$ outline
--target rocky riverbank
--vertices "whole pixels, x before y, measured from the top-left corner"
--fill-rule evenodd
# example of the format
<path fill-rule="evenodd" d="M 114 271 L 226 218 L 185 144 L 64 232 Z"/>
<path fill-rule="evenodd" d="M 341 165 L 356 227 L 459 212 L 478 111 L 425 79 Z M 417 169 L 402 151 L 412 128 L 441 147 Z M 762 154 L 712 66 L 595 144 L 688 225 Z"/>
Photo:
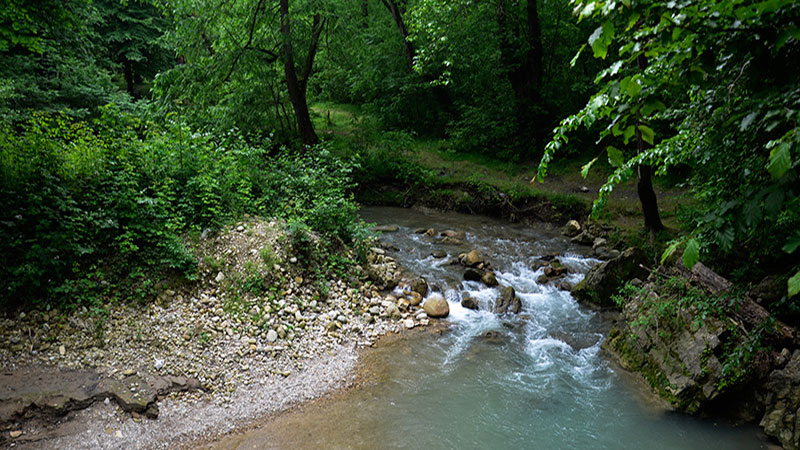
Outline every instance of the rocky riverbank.
<path fill-rule="evenodd" d="M 777 320 L 747 292 L 737 291 L 732 284 L 699 262 L 690 271 L 680 264 L 650 269 L 642 252 L 629 248 L 619 256 L 596 266 L 572 291 L 573 297 L 595 307 L 620 309 L 621 315 L 603 345 L 626 368 L 641 375 L 654 392 L 678 411 L 711 417 L 724 416 L 735 421 L 759 423 L 765 432 L 788 450 L 800 449 L 800 349 L 796 330 Z"/>
<path fill-rule="evenodd" d="M 0 444 L 38 448 L 146 448 L 174 446 L 193 439 L 227 432 L 246 423 L 344 385 L 357 359 L 357 348 L 369 346 L 384 334 L 428 324 L 428 319 L 418 303 L 399 296 L 385 296 L 379 289 L 396 285 L 402 276 L 400 267 L 379 247 L 371 249 L 366 267 L 343 267 L 323 273 L 313 255 L 295 253 L 280 223 L 249 219 L 211 236 L 206 233 L 194 245 L 200 264 L 198 282 L 165 284 L 159 288 L 157 298 L 144 304 L 116 304 L 93 310 L 85 307 L 77 311 L 27 311 L 0 318 L 0 367 L 10 383 L 0 399 Z M 38 392 L 20 376 L 14 385 L 12 375 L 26 373 L 38 379 Z M 69 372 L 72 385 L 64 379 Z"/>

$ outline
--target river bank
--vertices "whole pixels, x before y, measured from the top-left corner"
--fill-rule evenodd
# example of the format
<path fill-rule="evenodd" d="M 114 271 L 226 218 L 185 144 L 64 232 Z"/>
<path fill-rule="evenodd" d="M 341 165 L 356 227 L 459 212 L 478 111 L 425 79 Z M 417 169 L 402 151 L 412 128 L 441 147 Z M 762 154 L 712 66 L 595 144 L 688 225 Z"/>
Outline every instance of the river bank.
<path fill-rule="evenodd" d="M 400 268 L 379 248 L 373 249 L 365 267 L 351 267 L 324 280 L 313 278 L 313 263 L 298 259 L 287 246 L 278 223 L 251 218 L 198 241 L 195 246 L 200 264 L 200 280 L 191 284 L 163 284 L 156 300 L 145 304 L 110 304 L 101 314 L 87 309 L 72 311 L 28 311 L 9 315 L 0 320 L 0 365 L 6 385 L 0 401 L 3 431 L 0 443 L 21 448 L 166 448 L 232 431 L 252 421 L 348 385 L 360 348 L 370 346 L 379 336 L 428 323 L 428 319 L 414 307 L 389 305 L 380 289 L 400 278 Z"/>

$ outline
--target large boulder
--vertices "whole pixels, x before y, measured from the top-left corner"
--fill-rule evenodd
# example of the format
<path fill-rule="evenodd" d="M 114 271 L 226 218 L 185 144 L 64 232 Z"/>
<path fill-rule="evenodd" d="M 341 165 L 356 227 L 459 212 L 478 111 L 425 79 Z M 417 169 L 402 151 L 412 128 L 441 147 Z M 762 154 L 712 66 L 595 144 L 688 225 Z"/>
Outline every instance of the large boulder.
<path fill-rule="evenodd" d="M 434 295 L 424 301 L 423 308 L 425 312 L 429 317 L 434 318 L 443 318 L 449 316 L 449 306 L 446 300 L 442 296 L 438 295 Z"/>
<path fill-rule="evenodd" d="M 576 244 L 583 245 L 593 245 L 595 240 L 595 236 L 587 230 L 584 230 L 578 235 L 571 238 L 571 242 Z"/>
<path fill-rule="evenodd" d="M 655 392 L 679 410 L 691 413 L 698 413 L 733 387 L 723 375 L 722 355 L 726 348 L 738 345 L 726 323 L 715 317 L 702 317 L 696 308 L 675 308 L 671 306 L 678 301 L 660 292 L 651 282 L 635 295 L 627 299 L 620 320 L 612 329 L 603 346 L 618 358 L 623 366 L 642 375 Z"/>
<path fill-rule="evenodd" d="M 625 282 L 634 278 L 645 279 L 650 273 L 640 265 L 645 263 L 647 259 L 643 251 L 637 248 L 629 248 L 617 257 L 593 267 L 579 284 L 574 287 L 571 293 L 578 301 L 592 304 L 602 307 L 615 307 L 611 297 Z"/>
<path fill-rule="evenodd" d="M 486 272 L 481 278 L 481 282 L 487 286 L 489 287 L 493 287 L 498 285 L 499 284 L 494 272 L 489 271 L 491 272 Z"/>
<path fill-rule="evenodd" d="M 758 400 L 764 407 L 765 412 L 760 424 L 763 428 L 765 433 L 776 438 L 786 450 L 800 450 L 800 350 L 795 350 L 789 361 L 784 368 L 772 372 L 762 387 L 757 393 Z"/>
<path fill-rule="evenodd" d="M 521 301 L 516 295 L 514 288 L 510 286 L 505 286 L 500 289 L 500 296 L 496 299 L 494 311 L 496 313 L 511 313 L 518 314 L 521 310 L 522 306 Z"/>

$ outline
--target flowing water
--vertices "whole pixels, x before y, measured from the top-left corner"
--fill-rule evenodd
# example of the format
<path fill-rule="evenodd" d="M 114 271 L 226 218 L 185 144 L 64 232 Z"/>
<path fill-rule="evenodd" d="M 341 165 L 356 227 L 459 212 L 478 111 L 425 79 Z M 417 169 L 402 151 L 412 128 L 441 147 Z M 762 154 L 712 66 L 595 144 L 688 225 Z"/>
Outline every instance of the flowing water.
<path fill-rule="evenodd" d="M 574 272 L 568 281 L 577 282 L 596 261 L 548 228 L 515 225 L 480 217 L 388 208 L 365 208 L 362 215 L 369 222 L 400 225 L 400 231 L 383 235 L 382 240 L 400 248 L 389 253 L 408 271 L 425 277 L 450 302 L 449 328 L 440 333 L 420 331 L 407 338 L 399 338 L 366 355 L 363 385 L 295 412 L 285 414 L 248 433 L 230 437 L 218 447 L 260 448 L 559 449 L 749 449 L 769 448 L 758 437 L 755 427 L 734 427 L 668 412 L 654 403 L 643 385 L 610 362 L 600 345 L 611 323 L 599 314 L 579 306 L 567 292 L 535 282 L 542 272 L 531 268 L 540 256 L 556 254 Z M 519 316 L 488 313 L 498 290 L 461 279 L 463 268 L 445 265 L 450 258 L 436 259 L 429 256 L 432 250 L 445 250 L 451 256 L 475 247 L 491 262 L 501 285 L 513 285 L 524 306 Z M 445 246 L 412 231 L 423 228 L 466 230 L 467 238 L 464 246 Z M 459 304 L 459 289 L 479 299 L 481 311 L 466 310 Z"/>

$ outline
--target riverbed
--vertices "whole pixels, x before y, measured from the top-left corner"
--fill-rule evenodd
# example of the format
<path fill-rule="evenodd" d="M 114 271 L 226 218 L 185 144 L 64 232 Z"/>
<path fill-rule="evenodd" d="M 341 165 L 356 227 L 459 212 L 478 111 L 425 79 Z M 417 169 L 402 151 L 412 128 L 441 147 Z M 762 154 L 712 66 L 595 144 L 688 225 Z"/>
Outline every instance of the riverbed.
<path fill-rule="evenodd" d="M 542 273 L 535 263 L 543 257 L 557 258 L 572 271 L 566 281 L 576 284 L 596 262 L 589 247 L 575 246 L 549 226 L 512 224 L 488 218 L 422 210 L 387 208 L 365 208 L 361 214 L 369 222 L 398 225 L 399 230 L 381 236 L 391 255 L 412 274 L 425 277 L 435 293 L 448 299 L 450 310 L 446 328 L 412 332 L 368 352 L 362 359 L 360 386 L 273 419 L 247 433 L 231 435 L 214 445 L 218 448 L 293 448 L 524 449 L 750 449 L 769 448 L 753 426 L 737 427 L 668 411 L 635 377 L 616 366 L 600 347 L 611 321 L 597 312 L 581 307 L 566 291 L 536 282 Z M 512 285 L 524 305 L 520 314 L 495 314 L 489 311 L 499 291 L 477 282 L 462 281 L 463 267 L 447 264 L 456 254 L 476 248 L 492 264 L 501 286 Z M 437 237 L 414 232 L 431 228 L 438 232 L 449 229 L 467 232 L 462 245 L 443 245 Z M 479 299 L 479 311 L 462 308 L 459 298 L 466 294 Z M 446 251 L 447 257 L 431 257 L 434 251 Z"/>

